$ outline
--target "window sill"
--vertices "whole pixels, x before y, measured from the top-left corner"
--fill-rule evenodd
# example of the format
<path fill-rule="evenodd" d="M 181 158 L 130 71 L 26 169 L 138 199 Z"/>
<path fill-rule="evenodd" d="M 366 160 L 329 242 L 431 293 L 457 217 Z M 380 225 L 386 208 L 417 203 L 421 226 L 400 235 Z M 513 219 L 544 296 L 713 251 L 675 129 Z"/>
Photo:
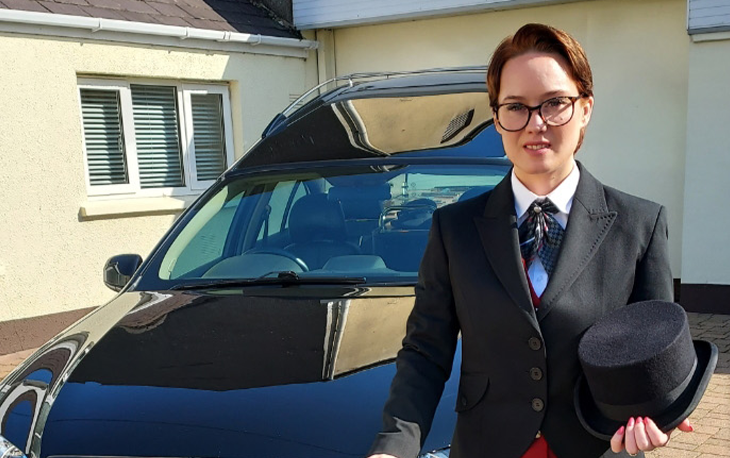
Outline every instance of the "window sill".
<path fill-rule="evenodd" d="M 92 220 L 161 215 L 174 215 L 180 213 L 191 205 L 198 196 L 181 196 L 175 197 L 135 198 L 117 200 L 89 201 L 83 202 L 79 210 L 79 221 L 85 221 Z"/>

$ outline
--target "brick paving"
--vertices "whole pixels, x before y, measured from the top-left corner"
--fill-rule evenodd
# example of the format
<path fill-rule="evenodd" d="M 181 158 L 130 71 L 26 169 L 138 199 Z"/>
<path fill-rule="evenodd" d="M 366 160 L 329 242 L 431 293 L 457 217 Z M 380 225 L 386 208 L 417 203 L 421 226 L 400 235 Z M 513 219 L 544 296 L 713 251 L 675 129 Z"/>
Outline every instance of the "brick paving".
<path fill-rule="evenodd" d="M 31 355 L 36 349 L 30 349 L 6 355 L 0 355 L 0 378 L 3 378 L 25 359 Z"/>
<path fill-rule="evenodd" d="M 730 458 L 730 315 L 688 313 L 692 333 L 693 337 L 711 341 L 717 345 L 719 352 L 718 365 L 700 404 L 690 416 L 690 421 L 696 431 L 690 433 L 683 433 L 677 430 L 672 435 L 670 442 L 666 447 L 647 454 L 651 458 Z"/>
<path fill-rule="evenodd" d="M 692 333 L 693 337 L 712 341 L 717 345 L 719 352 L 718 365 L 701 402 L 689 418 L 695 430 L 691 433 L 683 433 L 677 430 L 673 433 L 671 441 L 666 447 L 647 454 L 647 458 L 730 458 L 730 315 L 688 313 Z M 21 352 L 0 356 L 0 378 L 4 378 L 10 371 L 31 354 L 35 350 L 26 350 Z"/>

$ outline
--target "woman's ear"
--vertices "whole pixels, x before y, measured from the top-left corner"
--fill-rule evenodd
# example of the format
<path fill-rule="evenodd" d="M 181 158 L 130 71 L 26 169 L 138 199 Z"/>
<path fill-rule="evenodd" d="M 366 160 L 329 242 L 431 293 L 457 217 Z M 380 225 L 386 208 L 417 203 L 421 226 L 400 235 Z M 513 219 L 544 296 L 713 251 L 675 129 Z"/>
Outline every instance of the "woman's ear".
<path fill-rule="evenodd" d="M 581 124 L 583 127 L 587 126 L 590 120 L 594 103 L 594 96 L 590 96 L 582 99 L 581 100 L 580 108 L 579 112 L 581 116 Z"/>
<path fill-rule="evenodd" d="M 500 125 L 497 121 L 497 114 L 495 110 L 493 109 L 491 110 L 492 114 L 495 128 L 500 135 L 502 136 L 504 133 L 504 132 Z"/>

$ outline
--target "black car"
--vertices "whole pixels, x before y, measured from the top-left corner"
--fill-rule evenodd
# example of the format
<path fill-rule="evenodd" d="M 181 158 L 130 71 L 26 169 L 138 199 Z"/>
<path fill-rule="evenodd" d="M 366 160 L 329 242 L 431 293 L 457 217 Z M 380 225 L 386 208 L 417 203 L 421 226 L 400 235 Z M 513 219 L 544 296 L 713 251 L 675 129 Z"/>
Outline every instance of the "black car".
<path fill-rule="evenodd" d="M 362 457 L 381 426 L 381 413 L 395 369 L 394 362 L 413 303 L 418 268 L 427 240 L 434 209 L 487 191 L 504 177 L 510 168 L 490 115 L 484 68 L 344 76 L 316 89 L 273 120 L 258 143 L 209 188 L 175 223 L 146 260 L 131 254 L 112 257 L 104 268 L 104 281 L 120 294 L 48 342 L 6 378 L 0 388 L 0 453 L 14 446 L 30 457 L 239 457 L 244 458 Z M 460 359 L 459 355 L 422 451 L 425 457 L 447 457 L 456 416 L 454 412 Z"/>

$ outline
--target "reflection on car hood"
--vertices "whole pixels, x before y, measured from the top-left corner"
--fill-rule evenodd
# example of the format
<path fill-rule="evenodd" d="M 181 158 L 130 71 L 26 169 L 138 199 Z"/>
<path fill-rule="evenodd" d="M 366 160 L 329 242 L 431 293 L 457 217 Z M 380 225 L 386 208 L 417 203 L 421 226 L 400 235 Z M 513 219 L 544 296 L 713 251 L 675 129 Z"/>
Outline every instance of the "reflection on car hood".
<path fill-rule="evenodd" d="M 268 457 L 335 456 L 363 456 L 380 425 L 380 414 L 395 369 L 389 361 L 398 350 L 413 299 L 407 295 L 385 297 L 366 289 L 339 290 L 325 301 L 322 289 L 299 288 L 294 297 L 289 289 L 280 289 L 282 296 L 260 296 L 226 292 L 204 294 L 193 292 L 127 293 L 116 300 L 127 301 L 134 295 L 139 301 L 96 342 L 73 370 L 53 402 L 43 433 L 41 455 L 98 456 L 264 456 Z M 448 444 L 454 419 L 452 406 L 456 388 L 451 380 L 427 447 L 436 448 Z M 54 365 L 35 364 L 52 372 L 64 367 L 56 353 Z"/>
<path fill-rule="evenodd" d="M 70 382 L 95 382 L 107 385 L 143 385 L 214 390 L 227 390 L 319 381 L 393 358 L 399 347 L 412 299 L 407 297 L 382 299 L 362 298 L 321 300 L 317 297 L 288 297 L 167 292 L 147 294 L 141 303 L 119 321 L 83 360 L 71 375 Z M 388 316 L 383 316 L 385 305 L 381 301 L 387 302 Z"/>

